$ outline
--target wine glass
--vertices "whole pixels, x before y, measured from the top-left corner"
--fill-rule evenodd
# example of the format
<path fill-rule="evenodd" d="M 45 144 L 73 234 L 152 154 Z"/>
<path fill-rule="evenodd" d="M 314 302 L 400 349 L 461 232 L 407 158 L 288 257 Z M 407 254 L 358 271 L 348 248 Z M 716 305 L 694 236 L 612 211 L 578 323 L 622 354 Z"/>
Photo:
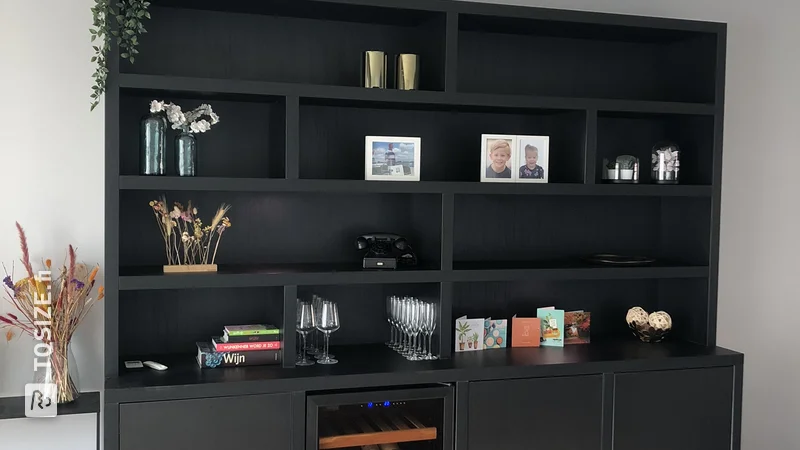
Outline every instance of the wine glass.
<path fill-rule="evenodd" d="M 307 334 L 314 331 L 316 320 L 312 303 L 300 302 L 298 305 L 297 330 L 301 335 L 302 337 L 301 353 L 300 358 L 296 363 L 297 366 L 309 366 L 315 364 L 314 362 L 309 359 L 305 349 Z"/>
<path fill-rule="evenodd" d="M 311 333 L 316 342 L 312 354 L 317 359 L 322 358 L 324 352 L 323 349 L 324 344 L 317 339 L 322 337 L 323 333 L 317 329 L 318 332 Z M 313 297 L 313 304 L 316 318 L 319 322 L 322 312 L 322 306 L 324 302 L 329 301 L 324 298 L 315 294 Z M 336 356 L 329 353 L 326 355 L 330 358 L 334 358 Z"/>
<path fill-rule="evenodd" d="M 316 328 L 323 333 L 325 338 L 323 355 L 318 360 L 319 364 L 335 364 L 339 362 L 329 354 L 329 346 L 330 334 L 338 330 L 340 326 L 339 320 L 338 307 L 336 303 L 328 300 L 323 300 L 321 306 L 321 311 L 317 323 Z"/>

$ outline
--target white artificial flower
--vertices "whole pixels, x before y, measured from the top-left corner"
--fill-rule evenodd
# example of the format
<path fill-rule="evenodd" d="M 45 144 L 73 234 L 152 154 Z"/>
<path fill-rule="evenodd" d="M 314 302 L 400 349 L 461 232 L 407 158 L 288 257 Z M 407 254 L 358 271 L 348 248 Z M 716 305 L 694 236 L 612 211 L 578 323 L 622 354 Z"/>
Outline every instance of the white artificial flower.
<path fill-rule="evenodd" d="M 179 126 L 185 123 L 185 114 L 181 111 L 181 107 L 177 105 L 170 104 L 165 106 L 168 120 L 173 124 L 173 129 L 175 124 L 179 125 Z"/>
<path fill-rule="evenodd" d="M 150 105 L 150 111 L 151 113 L 155 113 L 162 112 L 164 109 L 164 102 L 162 101 L 153 100 Z"/>
<path fill-rule="evenodd" d="M 198 132 L 203 133 L 209 130 L 211 126 L 209 122 L 203 119 L 198 121 L 193 122 L 190 124 L 190 128 L 192 132 Z"/>
<path fill-rule="evenodd" d="M 213 125 L 219 122 L 219 116 L 215 113 L 212 110 L 209 114 L 209 115 L 211 119 L 211 125 Z"/>

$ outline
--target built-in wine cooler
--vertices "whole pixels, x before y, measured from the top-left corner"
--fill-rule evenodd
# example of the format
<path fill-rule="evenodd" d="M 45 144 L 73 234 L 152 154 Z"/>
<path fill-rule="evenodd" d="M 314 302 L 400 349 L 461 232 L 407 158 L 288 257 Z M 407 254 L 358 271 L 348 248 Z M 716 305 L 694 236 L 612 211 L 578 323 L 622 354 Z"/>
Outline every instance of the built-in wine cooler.
<path fill-rule="evenodd" d="M 361 391 L 331 394 L 309 395 L 307 402 L 307 429 L 306 450 L 346 449 L 359 450 L 443 450 L 453 448 L 453 388 L 447 384 L 403 389 L 376 391 Z"/>

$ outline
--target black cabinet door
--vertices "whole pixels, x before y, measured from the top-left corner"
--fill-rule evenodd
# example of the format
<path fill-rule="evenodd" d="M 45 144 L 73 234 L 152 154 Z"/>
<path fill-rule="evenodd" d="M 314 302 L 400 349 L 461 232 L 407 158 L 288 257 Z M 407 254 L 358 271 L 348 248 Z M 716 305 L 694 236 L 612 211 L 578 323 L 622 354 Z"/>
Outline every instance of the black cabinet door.
<path fill-rule="evenodd" d="M 259 447 L 286 450 L 291 449 L 291 407 L 289 394 L 257 395 L 157 402 L 121 404 L 119 418 L 120 450 L 165 450 L 188 449 L 195 450 L 246 449 Z"/>
<path fill-rule="evenodd" d="M 552 450 L 601 450 L 602 405 L 602 376 L 586 376 L 514 380 L 469 383 L 468 424 L 468 450 L 500 449 L 507 450 L 529 450 L 537 448 Z"/>
<path fill-rule="evenodd" d="M 614 450 L 640 450 L 644 448 L 651 450 L 731 450 L 731 433 L 734 371 L 732 367 L 715 368 L 620 374 L 615 376 L 614 428 Z"/>

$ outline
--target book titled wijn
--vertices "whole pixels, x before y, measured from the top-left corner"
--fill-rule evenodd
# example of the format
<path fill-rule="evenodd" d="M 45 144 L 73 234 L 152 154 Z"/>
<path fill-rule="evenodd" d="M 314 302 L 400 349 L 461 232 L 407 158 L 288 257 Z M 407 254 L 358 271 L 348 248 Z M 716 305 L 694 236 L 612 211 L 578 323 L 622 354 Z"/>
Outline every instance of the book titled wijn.
<path fill-rule="evenodd" d="M 243 352 L 216 352 L 210 343 L 202 342 L 197 342 L 196 345 L 198 349 L 197 360 L 199 366 L 204 369 L 210 368 L 265 365 L 280 364 L 282 355 L 280 350 L 251 351 Z"/>
<path fill-rule="evenodd" d="M 229 325 L 224 327 L 224 332 L 230 336 L 268 335 L 271 334 L 279 334 L 280 330 L 272 325 L 257 324 L 255 325 Z"/>
<path fill-rule="evenodd" d="M 242 352 L 264 350 L 281 350 L 281 341 L 250 342 L 243 342 L 239 343 L 231 342 L 223 342 L 221 337 L 213 337 L 212 340 L 213 345 L 216 351 L 221 352 Z"/>

